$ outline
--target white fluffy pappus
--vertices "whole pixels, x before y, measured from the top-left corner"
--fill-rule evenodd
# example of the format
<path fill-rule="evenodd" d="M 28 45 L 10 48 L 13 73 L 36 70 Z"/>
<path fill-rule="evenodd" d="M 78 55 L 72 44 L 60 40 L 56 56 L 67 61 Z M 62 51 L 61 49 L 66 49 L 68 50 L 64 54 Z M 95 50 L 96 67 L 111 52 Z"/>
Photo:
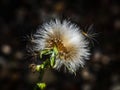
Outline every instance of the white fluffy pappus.
<path fill-rule="evenodd" d="M 70 72 L 74 72 L 80 68 L 78 67 L 83 67 L 85 63 L 85 60 L 89 59 L 89 54 L 90 56 L 89 49 L 89 45 L 88 47 L 89 42 L 84 38 L 86 38 L 82 33 L 82 32 L 79 27 L 74 24 L 73 25 L 70 21 L 64 20 L 61 22 L 60 20 L 56 19 L 57 20 L 52 20 L 49 22 L 43 24 L 37 31 L 38 32 L 34 34 L 35 38 L 34 43 L 38 44 L 34 47 L 34 51 L 35 50 L 39 51 L 46 48 L 54 48 L 52 47 L 56 46 L 58 51 L 58 56 L 55 61 L 55 65 L 54 68 L 56 69 L 60 69 L 60 67 L 64 65 L 66 69 L 67 68 L 68 68 Z"/>

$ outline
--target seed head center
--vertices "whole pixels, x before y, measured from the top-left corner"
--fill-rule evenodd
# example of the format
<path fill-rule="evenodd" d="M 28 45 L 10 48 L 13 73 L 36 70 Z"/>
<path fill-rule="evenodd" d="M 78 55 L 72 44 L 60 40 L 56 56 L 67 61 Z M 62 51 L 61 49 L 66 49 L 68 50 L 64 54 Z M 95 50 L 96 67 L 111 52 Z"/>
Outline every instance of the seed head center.
<path fill-rule="evenodd" d="M 55 38 L 51 38 L 48 42 L 47 48 L 48 47 L 49 48 L 53 48 L 55 45 L 57 49 L 59 54 L 59 58 L 62 59 L 66 60 L 66 59 L 68 55 L 67 56 L 68 52 L 67 49 L 64 44 L 62 40 L 60 39 Z"/>

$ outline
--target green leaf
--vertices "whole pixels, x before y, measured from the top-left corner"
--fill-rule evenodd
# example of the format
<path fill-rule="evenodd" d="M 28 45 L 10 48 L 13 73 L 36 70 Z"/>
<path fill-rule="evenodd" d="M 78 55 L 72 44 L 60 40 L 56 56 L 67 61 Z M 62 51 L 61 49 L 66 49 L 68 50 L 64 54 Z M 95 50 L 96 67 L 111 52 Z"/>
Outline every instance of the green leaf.
<path fill-rule="evenodd" d="M 46 84 L 44 83 L 37 83 L 37 86 L 42 90 L 44 90 L 46 86 Z"/>

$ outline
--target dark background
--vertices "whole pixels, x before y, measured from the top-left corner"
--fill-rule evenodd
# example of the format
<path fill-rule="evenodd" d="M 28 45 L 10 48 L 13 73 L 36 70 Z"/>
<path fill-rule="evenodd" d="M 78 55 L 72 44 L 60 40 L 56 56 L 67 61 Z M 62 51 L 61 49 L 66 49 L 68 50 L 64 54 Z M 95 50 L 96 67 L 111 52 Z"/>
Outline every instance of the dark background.
<path fill-rule="evenodd" d="M 93 30 L 98 33 L 97 37 L 95 39 L 99 42 L 97 43 L 95 42 L 91 50 L 92 55 L 90 60 L 86 64 L 85 68 L 78 71 L 76 76 L 66 73 L 61 72 L 63 71 L 47 70 L 43 79 L 47 84 L 47 90 L 120 90 L 120 50 L 119 52 L 120 46 L 120 7 L 119 0 L 62 0 L 61 1 L 55 0 L 0 0 L 0 90 L 32 90 L 39 75 L 39 73 L 33 73 L 29 70 L 28 66 L 34 59 L 33 57 L 27 58 L 29 55 L 26 54 L 26 46 L 31 38 L 31 34 L 35 32 L 39 25 L 41 25 L 45 21 L 54 18 L 68 19 L 75 23 L 83 29 L 84 29 L 92 24 L 94 24 Z M 29 45 L 33 45 L 30 42 Z"/>

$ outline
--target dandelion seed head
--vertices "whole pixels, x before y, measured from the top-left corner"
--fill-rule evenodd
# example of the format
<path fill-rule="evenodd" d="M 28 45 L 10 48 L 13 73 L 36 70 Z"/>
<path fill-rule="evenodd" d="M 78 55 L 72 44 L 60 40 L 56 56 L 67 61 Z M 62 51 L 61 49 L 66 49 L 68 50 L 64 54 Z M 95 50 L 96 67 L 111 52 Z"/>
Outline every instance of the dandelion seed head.
<path fill-rule="evenodd" d="M 53 48 L 55 45 L 58 51 L 58 55 L 55 62 L 55 69 L 60 69 L 61 66 L 64 65 L 68 68 L 72 70 L 71 72 L 76 71 L 79 67 L 83 67 L 86 59 L 88 59 L 90 54 L 88 44 L 89 42 L 85 40 L 85 36 L 81 33 L 81 31 L 78 26 L 75 25 L 70 22 L 65 20 L 61 22 L 60 20 L 56 19 L 55 21 L 51 21 L 42 25 L 42 27 L 38 29 L 36 34 L 33 36 L 35 36 L 35 40 L 33 41 L 38 45 L 33 48 L 38 51 L 47 48 Z"/>

